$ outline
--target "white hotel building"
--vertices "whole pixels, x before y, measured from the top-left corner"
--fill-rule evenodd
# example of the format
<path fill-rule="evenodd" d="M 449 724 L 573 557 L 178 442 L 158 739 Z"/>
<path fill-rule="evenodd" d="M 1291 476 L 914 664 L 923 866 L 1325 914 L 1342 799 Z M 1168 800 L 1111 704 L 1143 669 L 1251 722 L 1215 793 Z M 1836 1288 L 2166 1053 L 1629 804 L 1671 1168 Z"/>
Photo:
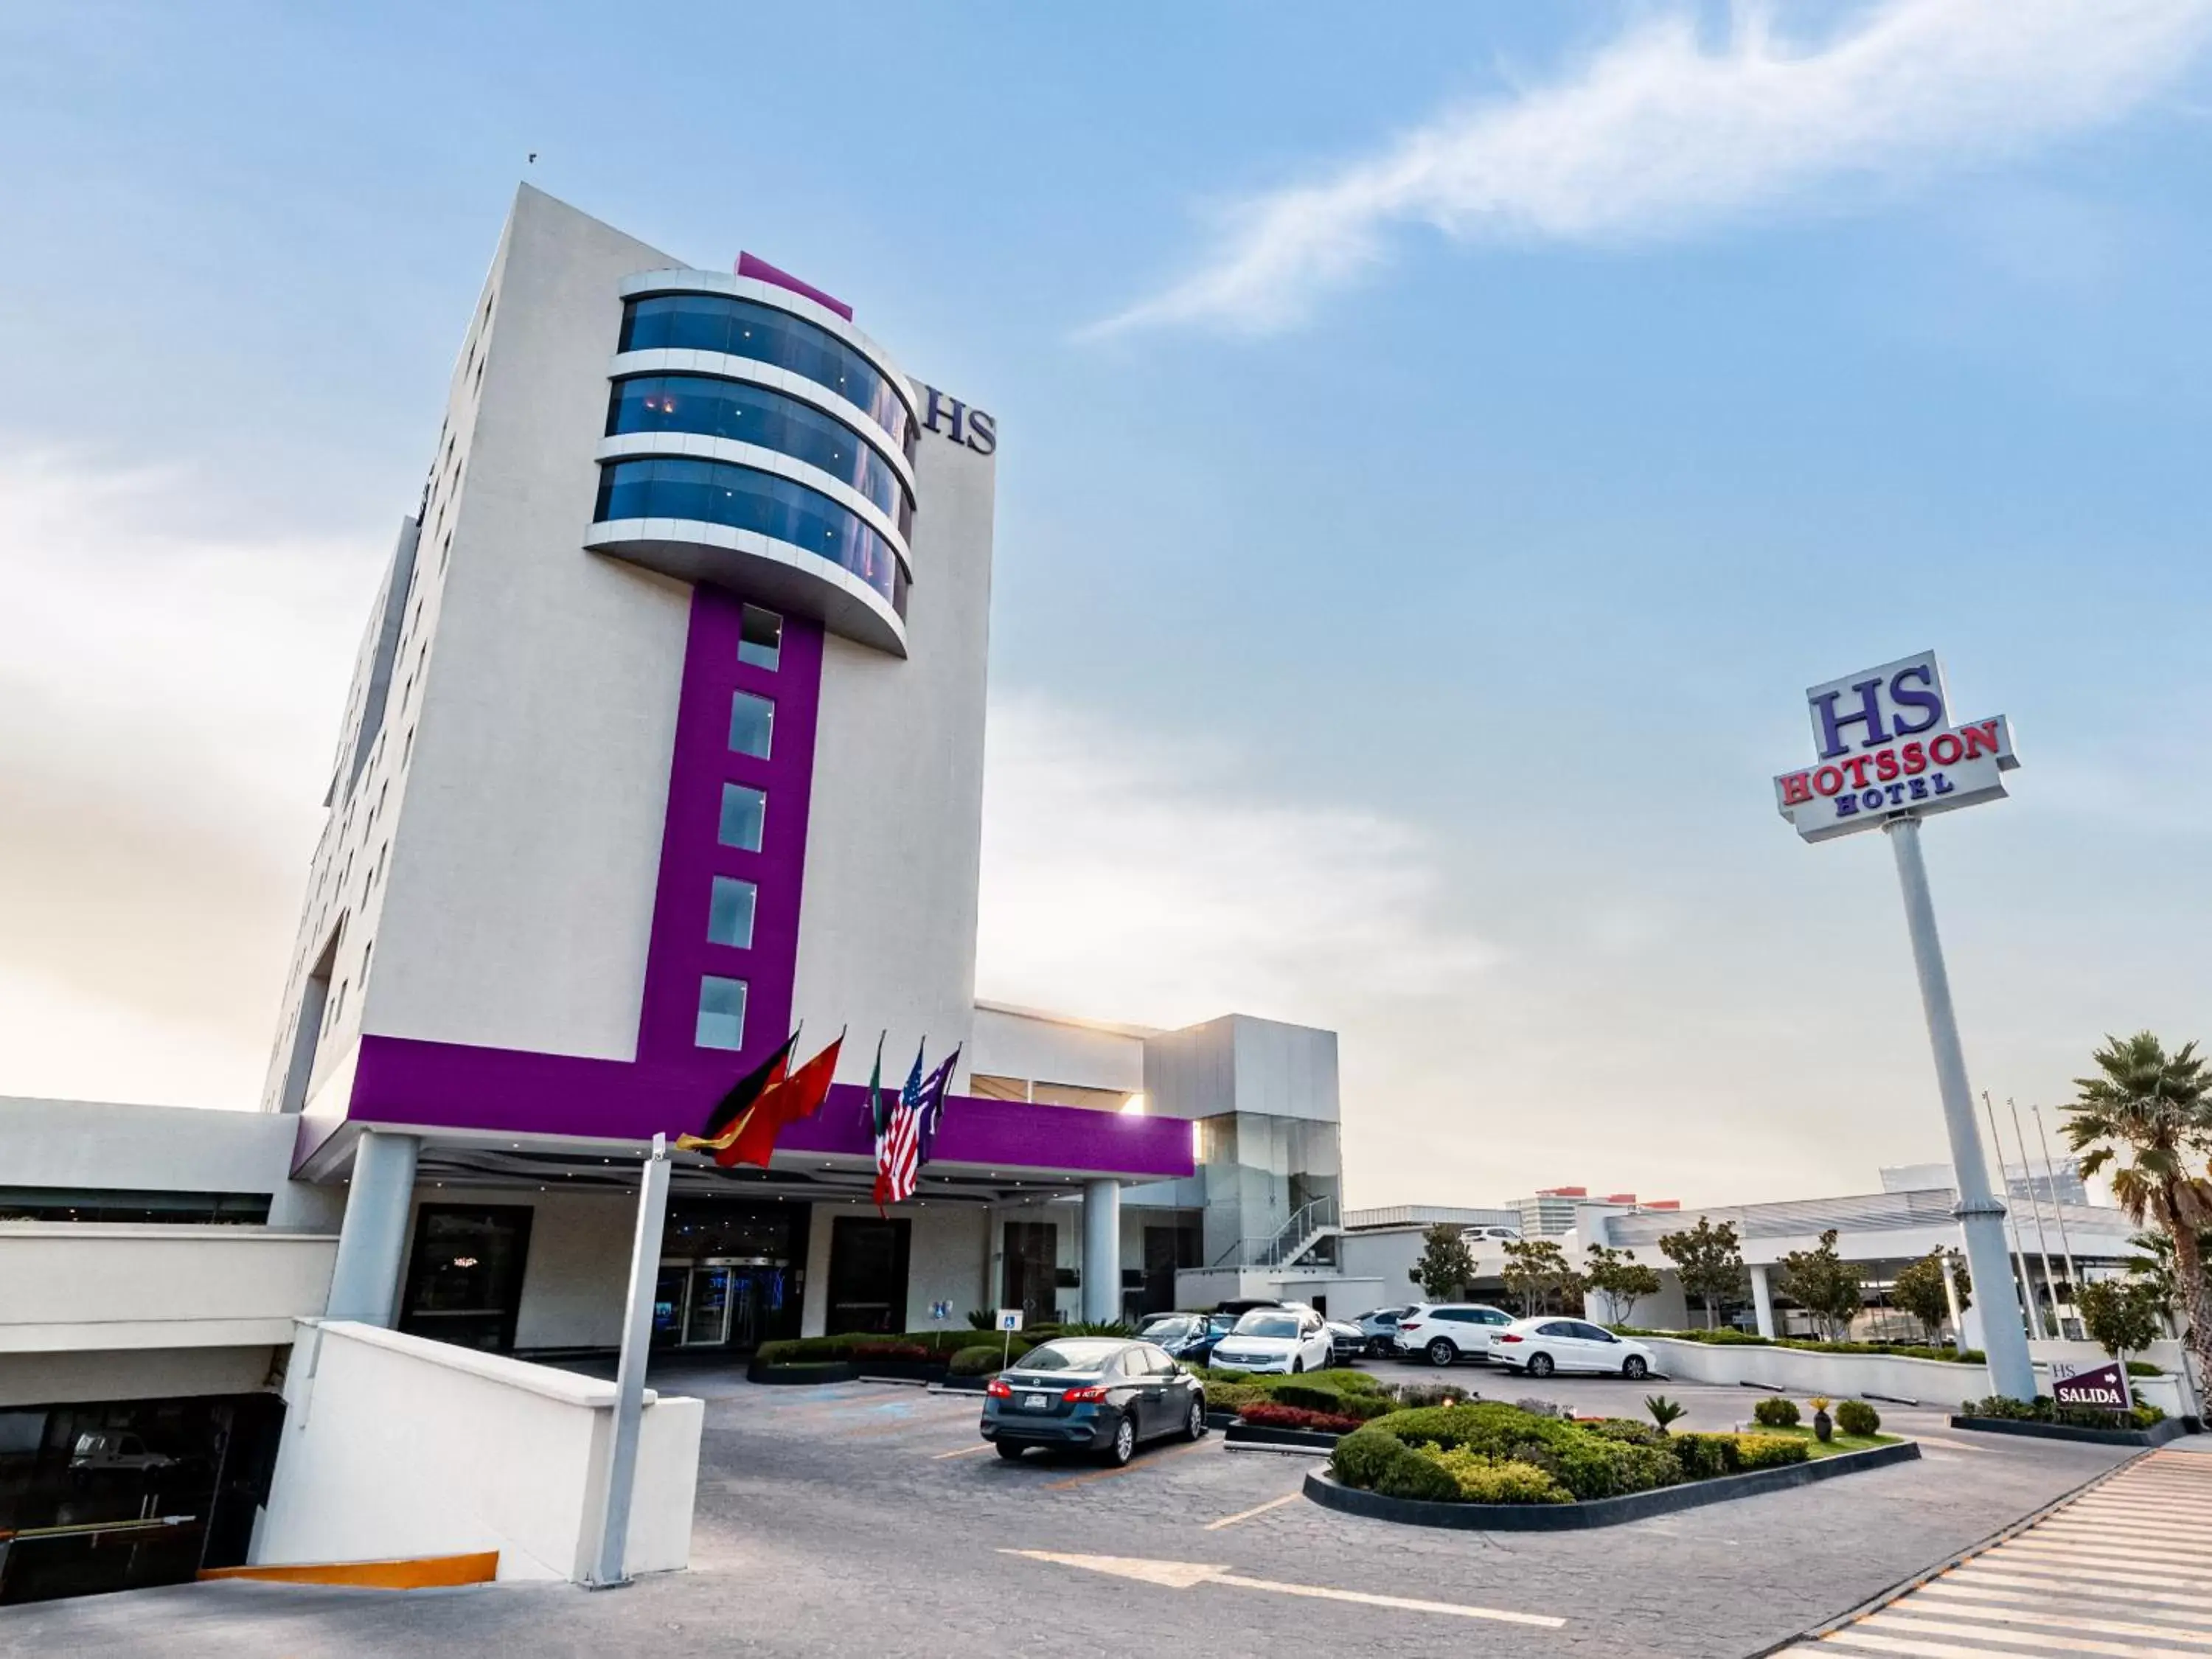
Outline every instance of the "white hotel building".
<path fill-rule="evenodd" d="M 501 1355 L 606 1351 L 617 1342 L 641 1158 L 654 1134 L 696 1131 L 724 1090 L 799 1027 L 802 1055 L 845 1032 L 836 1087 L 819 1115 L 787 1128 L 769 1170 L 678 1159 L 657 1295 L 657 1342 L 738 1353 L 778 1335 L 958 1327 L 979 1306 L 1105 1317 L 1241 1293 L 1382 1300 L 1335 1274 L 1338 1092 L 1334 1035 L 1234 1015 L 1179 1032 L 1106 1025 L 976 1003 L 974 967 L 998 422 L 971 396 L 914 380 L 838 301 L 747 256 L 732 273 L 695 268 L 524 186 L 470 313 L 420 501 L 410 505 L 368 618 L 328 775 L 300 781 L 325 804 L 258 1112 L 0 1099 L 0 1528 L 38 1523 L 46 1475 L 88 1425 L 235 1448 L 200 1559 L 240 1559 L 265 1482 L 299 1318 L 347 1319 Z M 915 1201 L 877 1215 L 864 1089 L 881 1034 L 886 1076 L 961 1051 L 941 1134 Z"/>

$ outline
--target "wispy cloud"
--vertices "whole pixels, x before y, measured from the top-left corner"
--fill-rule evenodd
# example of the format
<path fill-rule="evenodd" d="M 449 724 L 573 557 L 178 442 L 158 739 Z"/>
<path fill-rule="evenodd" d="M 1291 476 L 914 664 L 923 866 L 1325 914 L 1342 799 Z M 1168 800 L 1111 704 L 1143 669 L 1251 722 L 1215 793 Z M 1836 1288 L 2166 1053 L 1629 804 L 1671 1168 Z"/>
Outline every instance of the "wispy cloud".
<path fill-rule="evenodd" d="M 2212 0 L 1890 0 L 1863 13 L 1851 27 L 1818 40 L 1784 38 L 1765 6 L 1743 9 L 1727 39 L 1708 46 L 1687 14 L 1637 24 L 1587 58 L 1577 73 L 1506 99 L 1448 111 L 1374 155 L 1317 180 L 1267 193 L 1230 209 L 1216 254 L 1188 279 L 1095 326 L 1094 334 L 1177 323 L 1263 333 L 1298 324 L 1320 296 L 1382 263 L 1394 228 L 1425 224 L 1455 240 L 1515 238 L 1587 242 L 1679 234 L 1819 190 L 1910 184 L 1936 173 L 1984 164 L 2124 115 L 2175 78 L 2212 34 Z"/>
<path fill-rule="evenodd" d="M 1174 1025 L 1237 1011 L 1333 1026 L 1380 1002 L 1463 998 L 1495 953 L 1449 920 L 1443 853 L 1425 834 L 1402 821 L 1324 800 L 1270 799 L 1251 790 L 1234 757 L 1208 747 L 1139 736 L 1054 702 L 1024 696 L 994 705 L 989 732 L 978 985 L 983 995 L 1083 1013 Z"/>
<path fill-rule="evenodd" d="M 379 568 L 374 548 L 251 531 L 234 538 L 190 527 L 226 505 L 183 469 L 113 470 L 71 454 L 21 453 L 0 462 L 0 1093 L 59 1093 L 245 1107 L 256 1103 L 304 869 L 321 817 L 319 799 L 362 613 Z"/>

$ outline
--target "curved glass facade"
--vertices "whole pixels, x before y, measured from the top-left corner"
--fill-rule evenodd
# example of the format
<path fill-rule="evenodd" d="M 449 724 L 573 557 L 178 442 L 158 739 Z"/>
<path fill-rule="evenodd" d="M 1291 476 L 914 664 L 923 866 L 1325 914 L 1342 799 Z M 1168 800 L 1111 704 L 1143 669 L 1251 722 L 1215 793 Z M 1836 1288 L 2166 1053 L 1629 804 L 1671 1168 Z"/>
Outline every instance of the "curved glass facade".
<path fill-rule="evenodd" d="M 868 358 L 831 332 L 790 314 L 753 301 L 718 295 L 679 294 L 652 296 L 627 301 L 618 349 L 624 351 L 665 349 L 720 352 L 777 366 L 830 389 L 865 410 L 912 459 L 918 442 L 918 428 L 888 378 Z"/>
<path fill-rule="evenodd" d="M 702 521 L 760 533 L 813 553 L 853 574 L 904 616 L 908 578 L 893 547 L 859 516 L 819 492 L 785 478 L 750 467 L 684 459 L 666 458 L 604 462 L 594 521 L 657 518 Z"/>
<path fill-rule="evenodd" d="M 849 426 L 800 399 L 750 383 L 685 374 L 633 377 L 616 383 L 611 400 L 606 431 L 608 435 L 665 431 L 699 434 L 750 443 L 811 465 L 851 485 L 890 518 L 903 535 L 910 534 L 912 510 L 902 481 L 883 456 Z"/>

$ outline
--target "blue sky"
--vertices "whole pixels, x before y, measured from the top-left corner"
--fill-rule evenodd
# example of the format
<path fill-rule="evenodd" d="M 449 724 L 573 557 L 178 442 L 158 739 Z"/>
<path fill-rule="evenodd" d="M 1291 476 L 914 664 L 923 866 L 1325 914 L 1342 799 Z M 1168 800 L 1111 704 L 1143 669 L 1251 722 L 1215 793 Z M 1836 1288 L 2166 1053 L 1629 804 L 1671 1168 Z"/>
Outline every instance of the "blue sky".
<path fill-rule="evenodd" d="M 1340 1028 L 1353 1201 L 1480 1202 L 1559 1181 L 1717 1200 L 1866 1189 L 1878 1164 L 1943 1156 L 1893 878 L 1878 838 L 1805 848 L 1771 811 L 1768 776 L 1805 758 L 1804 685 L 1933 646 L 1962 714 L 2009 713 L 2026 759 L 2010 802 L 1935 824 L 1927 839 L 1977 1085 L 2054 1102 L 2106 1030 L 2212 1035 L 2208 512 L 2212 264 L 2212 5 L 1903 0 L 1759 13 L 1644 5 L 1034 8 L 416 7 L 70 6 L 0 22 L 0 1091 L 248 1103 L 257 1090 L 325 752 L 377 566 L 425 468 L 453 355 L 518 178 L 704 266 L 750 249 L 841 295 L 913 371 L 994 410 L 1003 431 L 981 988 L 986 995 L 1165 1023 L 1238 1007 Z"/>

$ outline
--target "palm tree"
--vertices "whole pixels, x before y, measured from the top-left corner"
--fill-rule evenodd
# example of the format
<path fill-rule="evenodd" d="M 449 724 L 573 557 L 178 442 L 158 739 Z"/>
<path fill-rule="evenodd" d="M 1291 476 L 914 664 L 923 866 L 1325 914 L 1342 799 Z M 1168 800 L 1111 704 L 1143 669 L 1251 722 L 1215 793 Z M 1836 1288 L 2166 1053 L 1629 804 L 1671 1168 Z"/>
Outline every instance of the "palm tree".
<path fill-rule="evenodd" d="M 2099 1075 L 2075 1080 L 2078 1099 L 2066 1108 L 2062 1130 L 2085 1176 L 2105 1170 L 2118 1206 L 2138 1227 L 2149 1219 L 2172 1241 L 2176 1288 L 2188 1316 L 2190 1345 L 2207 1376 L 2212 1376 L 2212 1285 L 2208 1285 L 2199 1233 L 2212 1226 L 2212 1181 L 2191 1170 L 2212 1147 L 2212 1079 L 2192 1041 L 2169 1055 L 2154 1034 L 2145 1030 L 2124 1040 L 2110 1037 L 2092 1054 Z"/>

